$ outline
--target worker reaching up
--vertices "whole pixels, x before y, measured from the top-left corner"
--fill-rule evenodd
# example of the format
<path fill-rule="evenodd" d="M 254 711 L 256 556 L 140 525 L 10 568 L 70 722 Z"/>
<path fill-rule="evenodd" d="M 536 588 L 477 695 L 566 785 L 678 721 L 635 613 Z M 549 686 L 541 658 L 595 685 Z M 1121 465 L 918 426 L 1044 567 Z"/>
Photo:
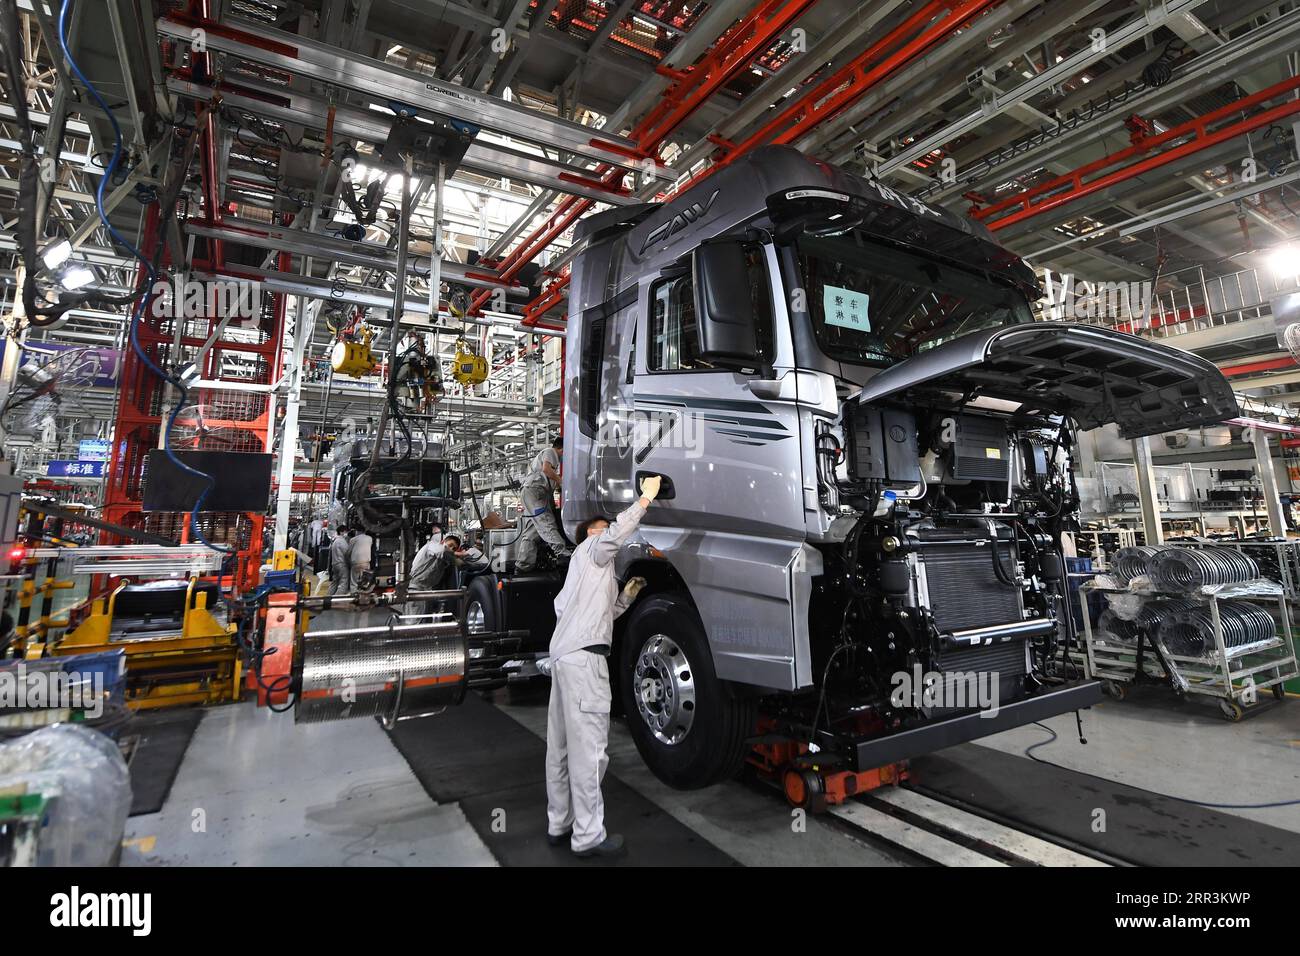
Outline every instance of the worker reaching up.
<path fill-rule="evenodd" d="M 516 570 L 522 572 L 535 570 L 538 562 L 539 541 L 544 543 L 558 557 L 566 557 L 572 553 L 555 519 L 553 494 L 560 488 L 561 474 L 562 438 L 556 437 L 549 448 L 542 451 L 534 459 L 521 488 L 522 513 L 520 517 L 521 527 Z"/>
<path fill-rule="evenodd" d="M 654 476 L 642 480 L 640 499 L 621 514 L 612 526 L 607 518 L 591 518 L 579 527 L 577 541 L 563 587 L 554 602 L 557 622 L 549 648 L 552 683 L 548 713 L 546 765 L 549 843 L 559 846 L 567 837 L 572 851 L 579 856 L 610 856 L 623 852 L 623 837 L 605 833 L 601 781 L 606 769 L 611 693 L 607 660 L 613 636 L 613 621 L 634 602 L 646 579 L 631 577 L 620 593 L 615 577 L 614 560 L 620 547 L 635 530 L 659 491 L 661 478 Z"/>

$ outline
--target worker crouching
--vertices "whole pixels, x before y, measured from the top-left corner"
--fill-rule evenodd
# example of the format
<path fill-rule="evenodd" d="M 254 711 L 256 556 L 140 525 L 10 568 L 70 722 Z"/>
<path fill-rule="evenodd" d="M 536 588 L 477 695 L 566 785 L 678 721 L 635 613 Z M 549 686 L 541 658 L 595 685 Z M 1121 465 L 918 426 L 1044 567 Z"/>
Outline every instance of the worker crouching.
<path fill-rule="evenodd" d="M 552 684 L 548 711 L 546 768 L 548 809 L 548 841 L 557 847 L 567 838 L 574 853 L 580 856 L 612 856 L 624 851 L 623 836 L 606 834 L 601 783 L 606 769 L 611 697 L 608 662 L 615 618 L 632 604 L 646 580 L 632 577 L 620 592 L 614 574 L 614 561 L 620 547 L 635 530 L 659 491 L 660 478 L 656 476 L 643 480 L 640 499 L 620 515 L 612 526 L 606 518 L 591 519 L 581 526 L 564 585 L 555 601 L 557 623 L 549 648 Z"/>

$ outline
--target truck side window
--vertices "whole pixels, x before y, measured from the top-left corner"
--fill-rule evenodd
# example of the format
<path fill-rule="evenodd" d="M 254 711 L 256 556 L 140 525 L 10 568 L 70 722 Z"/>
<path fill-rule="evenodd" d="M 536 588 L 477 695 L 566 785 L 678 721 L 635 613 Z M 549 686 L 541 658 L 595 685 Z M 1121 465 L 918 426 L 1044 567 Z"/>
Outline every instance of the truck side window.
<path fill-rule="evenodd" d="M 581 354 L 579 373 L 580 403 L 580 421 L 590 435 L 596 431 L 601 406 L 601 371 L 604 354 L 607 318 L 601 317 L 587 323 Z"/>
<path fill-rule="evenodd" d="M 713 365 L 697 356 L 698 338 L 692 277 L 688 274 L 662 279 L 651 288 L 647 368 L 652 371 L 679 371 L 714 370 Z M 746 249 L 751 279 L 750 285 L 759 346 L 763 359 L 770 360 L 774 352 L 774 336 L 770 289 L 761 245 L 754 244 Z"/>
<path fill-rule="evenodd" d="M 709 364 L 698 359 L 696 353 L 698 345 L 693 283 L 689 274 L 663 280 L 652 287 L 648 366 L 652 371 L 680 371 L 712 368 Z"/>

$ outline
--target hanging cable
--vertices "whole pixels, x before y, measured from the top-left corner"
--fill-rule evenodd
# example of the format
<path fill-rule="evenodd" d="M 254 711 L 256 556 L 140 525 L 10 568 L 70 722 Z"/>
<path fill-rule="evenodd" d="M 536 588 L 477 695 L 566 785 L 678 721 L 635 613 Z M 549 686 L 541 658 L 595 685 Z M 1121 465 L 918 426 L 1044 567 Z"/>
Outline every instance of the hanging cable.
<path fill-rule="evenodd" d="M 72 54 L 67 41 L 67 26 L 72 0 L 62 0 L 58 23 L 58 37 L 68 67 L 86 89 L 110 123 L 114 137 L 113 154 L 95 192 L 96 208 L 100 219 L 111 238 L 141 263 L 148 277 L 139 295 L 128 325 L 129 339 L 133 350 L 139 358 L 160 380 L 173 386 L 178 392 L 177 400 L 164 427 L 162 448 L 173 464 L 185 473 L 200 479 L 206 484 L 204 490 L 198 497 L 190 514 L 190 529 L 196 540 L 212 550 L 225 554 L 233 554 L 235 549 L 213 544 L 202 533 L 198 517 L 204 501 L 216 483 L 214 477 L 185 463 L 171 450 L 169 436 L 177 417 L 188 400 L 188 390 L 182 379 L 167 372 L 151 359 L 140 344 L 138 333 L 139 324 L 152 297 L 152 290 L 158 275 L 155 265 L 111 223 L 105 208 L 104 192 L 124 154 L 123 135 L 115 114 L 96 88 L 82 71 Z M 194 136 L 198 135 L 200 123 L 196 123 Z"/>

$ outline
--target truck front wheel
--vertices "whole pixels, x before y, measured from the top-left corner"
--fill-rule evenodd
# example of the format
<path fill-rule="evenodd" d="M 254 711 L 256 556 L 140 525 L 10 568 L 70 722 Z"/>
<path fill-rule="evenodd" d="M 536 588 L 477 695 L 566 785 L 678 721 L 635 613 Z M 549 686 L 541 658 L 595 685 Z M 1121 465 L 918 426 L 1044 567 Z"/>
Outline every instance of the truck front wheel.
<path fill-rule="evenodd" d="M 486 575 L 476 576 L 471 582 L 467 590 L 462 615 L 469 632 L 491 632 L 499 630 L 496 597 L 493 579 Z"/>
<path fill-rule="evenodd" d="M 678 789 L 702 788 L 737 774 L 746 754 L 746 739 L 753 729 L 754 712 L 752 703 L 734 695 L 730 686 L 716 677 L 709 647 L 698 614 L 683 595 L 670 593 L 647 598 L 635 608 L 621 641 L 618 681 L 630 732 L 645 763 L 661 780 Z"/>

